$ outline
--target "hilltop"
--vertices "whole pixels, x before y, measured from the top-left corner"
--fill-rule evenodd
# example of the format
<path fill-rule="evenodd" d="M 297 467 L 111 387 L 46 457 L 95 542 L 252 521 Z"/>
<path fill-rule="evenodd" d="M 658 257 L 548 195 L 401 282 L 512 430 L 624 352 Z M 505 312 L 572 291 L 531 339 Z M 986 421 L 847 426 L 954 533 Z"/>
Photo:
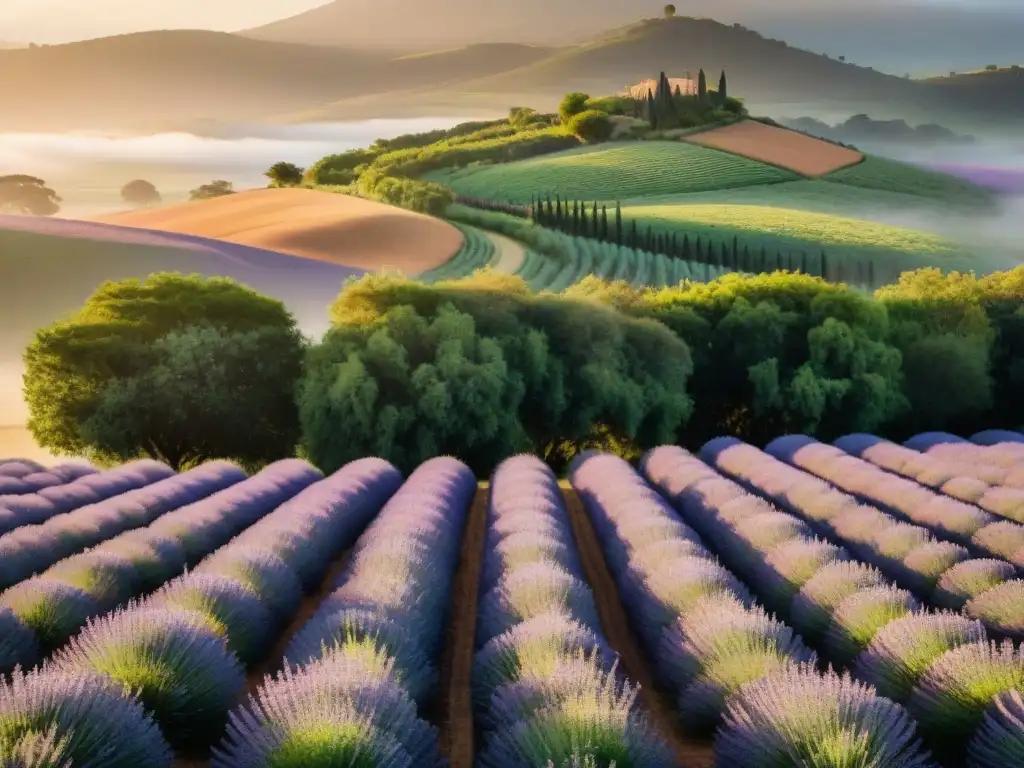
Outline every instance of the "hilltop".
<path fill-rule="evenodd" d="M 996 69 L 949 75 L 944 77 L 931 78 L 922 82 L 944 101 L 960 104 L 967 108 L 985 112 L 991 112 L 1024 114 L 1024 67 L 1016 65 Z"/>

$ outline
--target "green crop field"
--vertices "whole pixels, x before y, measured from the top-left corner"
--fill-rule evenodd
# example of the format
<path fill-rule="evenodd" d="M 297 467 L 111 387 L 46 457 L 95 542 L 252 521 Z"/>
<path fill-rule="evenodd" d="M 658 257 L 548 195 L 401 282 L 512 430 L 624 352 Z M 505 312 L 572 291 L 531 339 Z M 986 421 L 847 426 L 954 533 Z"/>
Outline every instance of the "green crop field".
<path fill-rule="evenodd" d="M 457 279 L 471 274 L 478 269 L 488 266 L 496 258 L 496 251 L 492 240 L 484 233 L 475 227 L 452 221 L 453 226 L 459 229 L 464 238 L 463 245 L 452 258 L 440 265 L 419 275 L 418 279 L 424 282 L 431 283 L 447 280 Z"/>
<path fill-rule="evenodd" d="M 734 155 L 683 142 L 653 141 L 583 147 L 511 163 L 470 167 L 459 170 L 431 172 L 423 178 L 451 186 L 459 195 L 527 204 L 535 194 L 559 195 L 568 199 L 611 200 L 686 193 L 787 182 L 800 179 L 797 174 Z"/>
<path fill-rule="evenodd" d="M 868 189 L 902 193 L 959 205 L 965 204 L 986 205 L 992 202 L 992 193 L 969 182 L 950 175 L 876 156 L 867 156 L 863 162 L 835 172 L 824 177 L 827 181 Z"/>
<path fill-rule="evenodd" d="M 824 213 L 765 205 L 715 204 L 653 204 L 639 200 L 637 204 L 623 206 L 624 219 L 636 219 L 641 228 L 649 224 L 656 233 L 674 231 L 717 241 L 730 240 L 735 236 L 752 249 L 764 247 L 770 251 L 806 251 L 815 253 L 823 249 L 830 255 L 853 257 L 875 257 L 888 256 L 906 259 L 908 269 L 939 257 L 944 265 L 952 265 L 962 260 L 955 245 L 935 234 L 859 219 Z"/>

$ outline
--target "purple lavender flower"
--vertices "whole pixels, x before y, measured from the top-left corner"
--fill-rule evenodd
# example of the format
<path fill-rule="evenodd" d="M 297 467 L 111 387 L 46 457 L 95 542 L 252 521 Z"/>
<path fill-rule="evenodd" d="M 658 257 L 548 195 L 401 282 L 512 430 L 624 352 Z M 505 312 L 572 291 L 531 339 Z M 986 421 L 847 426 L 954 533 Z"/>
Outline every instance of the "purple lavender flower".
<path fill-rule="evenodd" d="M 884 586 L 886 581 L 879 569 L 857 562 L 839 562 L 823 566 L 803 587 L 794 599 L 790 611 L 790 621 L 802 636 L 816 640 L 825 633 L 833 615 L 845 599 L 861 591 Z"/>
<path fill-rule="evenodd" d="M 965 547 L 949 542 L 932 541 L 914 549 L 903 559 L 902 569 L 907 586 L 916 593 L 927 596 L 932 594 L 940 578 L 957 564 L 970 559 L 970 553 Z"/>
<path fill-rule="evenodd" d="M 7 608 L 0 606 L 0 674 L 19 666 L 26 668 L 34 664 L 39 655 L 39 651 L 35 635 L 32 630 Z"/>
<path fill-rule="evenodd" d="M 1011 766 L 1024 764 L 1024 698 L 1019 690 L 1011 690 L 997 696 L 985 714 L 983 723 L 977 730 L 968 748 L 967 764 L 972 768 L 1004 768 Z"/>
<path fill-rule="evenodd" d="M 1024 581 L 1012 580 L 992 587 L 969 600 L 964 608 L 965 614 L 981 621 L 990 632 L 1001 637 L 1008 637 L 1018 641 L 1024 639 Z"/>
<path fill-rule="evenodd" d="M 876 696 L 872 690 L 846 676 L 822 676 L 809 666 L 793 667 L 745 685 L 729 702 L 724 723 L 715 738 L 717 768 L 806 765 L 883 766 L 887 768 L 934 768 L 936 764 L 922 748 L 912 721 L 903 708 L 887 699 Z"/>
<path fill-rule="evenodd" d="M 245 684 L 244 670 L 222 639 L 209 628 L 203 615 L 188 611 L 134 606 L 92 621 L 54 659 L 54 669 L 71 674 L 93 672 L 106 677 L 137 697 L 173 746 L 193 748 L 208 743 L 222 732 L 228 713 Z"/>
<path fill-rule="evenodd" d="M 482 597 L 478 611 L 477 634 L 480 644 L 506 631 L 516 624 L 534 616 L 550 612 L 566 613 L 587 626 L 600 627 L 594 596 L 587 584 L 553 563 L 538 563 L 524 566 L 505 575 L 496 587 Z"/>
<path fill-rule="evenodd" d="M 909 592 L 888 585 L 860 590 L 843 600 L 832 615 L 832 619 L 824 639 L 825 648 L 830 659 L 838 665 L 846 667 L 868 646 L 878 632 L 890 622 L 920 609 L 920 605 Z"/>
<path fill-rule="evenodd" d="M 116 554 L 131 562 L 140 579 L 142 592 L 151 591 L 185 570 L 186 552 L 177 540 L 148 529 L 126 532 L 102 544 L 93 551 Z"/>
<path fill-rule="evenodd" d="M 112 609 L 118 605 L 140 594 L 142 590 L 142 581 L 132 562 L 125 558 L 111 552 L 91 551 L 62 561 L 46 571 L 45 578 L 49 581 L 64 583 L 81 589 L 93 599 L 104 611 Z"/>
<path fill-rule="evenodd" d="M 284 671 L 280 678 L 267 680 L 247 705 L 232 712 L 225 738 L 214 751 L 213 768 L 303 768 L 314 765 L 385 765 L 397 768 L 440 768 L 443 764 L 440 757 L 436 730 L 418 718 L 416 707 L 405 691 L 384 672 L 364 666 L 361 659 L 336 652 L 295 673 Z"/>
<path fill-rule="evenodd" d="M 953 566 L 940 577 L 932 597 L 937 605 L 959 611 L 969 600 L 995 586 L 1014 578 L 1016 574 L 1014 567 L 1005 561 L 990 559 L 971 559 Z"/>
<path fill-rule="evenodd" d="M 922 674 L 908 701 L 908 709 L 918 722 L 923 733 L 938 753 L 954 758 L 962 753 L 970 738 L 983 722 L 985 712 L 997 695 L 1013 690 L 1024 690 L 1024 659 L 1009 640 L 999 645 L 992 643 L 976 643 L 959 646 L 940 657 Z"/>
<path fill-rule="evenodd" d="M 853 671 L 858 680 L 874 686 L 880 695 L 902 702 L 907 700 L 915 684 L 931 663 L 948 651 L 965 644 L 983 642 L 988 639 L 981 623 L 953 613 L 944 612 L 928 614 L 912 614 L 892 621 L 880 629 L 866 649 L 856 660 Z"/>
<path fill-rule="evenodd" d="M 227 576 L 205 573 L 191 573 L 168 584 L 146 601 L 147 608 L 179 609 L 202 615 L 211 629 L 226 640 L 228 648 L 236 654 L 243 664 L 249 664 L 260 658 L 270 646 L 276 626 L 273 617 L 256 592 Z"/>
<path fill-rule="evenodd" d="M 1024 546 L 1024 525 L 1014 522 L 1005 520 L 987 525 L 976 532 L 971 541 L 978 547 L 995 557 L 1007 559 Z"/>
<path fill-rule="evenodd" d="M 171 768 L 173 756 L 161 733 L 140 705 L 116 684 L 99 675 L 84 673 L 71 675 L 51 670 L 24 674 L 16 673 L 9 685 L 0 684 L 0 758 L 9 750 L 35 753 L 38 766 L 69 765 L 79 768 Z"/>
<path fill-rule="evenodd" d="M 7 608 L 25 625 L 32 630 L 39 644 L 40 654 L 47 655 L 64 643 L 81 628 L 87 619 L 102 612 L 100 605 L 81 589 L 61 583 L 50 581 L 41 576 L 20 583 L 0 595 L 0 608 Z"/>
<path fill-rule="evenodd" d="M 754 561 L 753 571 L 759 590 L 759 596 L 774 610 L 788 614 L 794 597 L 810 579 L 825 567 L 835 563 L 849 561 L 851 557 L 844 550 L 827 542 L 816 539 L 797 537 L 774 548 L 762 564 Z"/>

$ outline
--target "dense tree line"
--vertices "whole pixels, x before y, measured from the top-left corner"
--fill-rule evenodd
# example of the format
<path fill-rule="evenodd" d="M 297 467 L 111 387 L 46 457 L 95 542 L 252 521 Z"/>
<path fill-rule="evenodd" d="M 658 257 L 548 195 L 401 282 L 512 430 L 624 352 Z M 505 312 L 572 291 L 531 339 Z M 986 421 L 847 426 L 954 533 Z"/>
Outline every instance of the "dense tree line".
<path fill-rule="evenodd" d="M 318 343 L 305 343 L 282 305 L 226 280 L 164 275 L 103 285 L 76 316 L 39 331 L 26 353 L 30 430 L 41 445 L 57 452 L 115 461 L 148 454 L 179 467 L 218 456 L 256 465 L 300 451 L 327 472 L 362 455 L 381 455 L 406 469 L 440 452 L 457 455 L 484 475 L 503 457 L 519 451 L 537 452 L 558 468 L 582 447 L 605 446 L 626 454 L 669 440 L 696 447 L 715 435 L 732 434 L 759 444 L 786 432 L 804 432 L 827 440 L 852 431 L 870 431 L 898 440 L 924 428 L 965 432 L 1024 424 L 1024 267 L 984 277 L 919 269 L 871 295 L 810 276 L 787 273 L 739 276 L 654 290 L 589 278 L 560 295 L 532 294 L 520 277 L 484 272 L 462 281 L 426 285 L 395 276 L 369 275 L 346 285 L 331 309 L 332 327 Z"/>

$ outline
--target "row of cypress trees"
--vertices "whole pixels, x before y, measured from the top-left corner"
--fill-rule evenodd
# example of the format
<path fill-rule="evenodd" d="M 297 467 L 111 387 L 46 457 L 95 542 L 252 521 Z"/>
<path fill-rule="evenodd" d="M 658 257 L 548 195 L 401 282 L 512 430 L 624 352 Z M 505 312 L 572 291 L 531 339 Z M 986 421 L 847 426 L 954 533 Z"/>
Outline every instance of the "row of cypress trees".
<path fill-rule="evenodd" d="M 653 129 L 670 129 L 679 126 L 681 114 L 686 110 L 695 107 L 701 112 L 715 108 L 721 108 L 725 106 L 728 96 L 728 86 L 725 71 L 722 71 L 717 92 L 709 92 L 705 70 L 699 69 L 696 95 L 683 94 L 678 84 L 673 91 L 670 81 L 663 70 L 660 74 L 655 91 L 648 89 L 646 97 L 633 98 L 633 117 L 647 120 Z"/>
<path fill-rule="evenodd" d="M 641 229 L 636 219 L 624 220 L 619 202 L 610 213 L 606 204 L 591 203 L 589 212 L 586 202 L 535 197 L 529 207 L 508 206 L 528 210 L 538 225 L 578 237 L 583 237 L 659 254 L 686 261 L 707 264 L 729 270 L 750 273 L 770 272 L 782 269 L 820 277 L 830 282 L 844 282 L 868 287 L 872 290 L 898 278 L 899 270 L 878 267 L 874 259 L 830 258 L 823 249 L 819 253 L 770 251 L 764 246 L 753 249 L 734 235 L 731 240 L 714 240 L 677 232 L 655 232 L 649 224 Z"/>
<path fill-rule="evenodd" d="M 674 231 L 670 233 L 655 232 L 649 224 L 641 228 L 636 219 L 624 220 L 619 202 L 610 213 L 606 204 L 591 203 L 575 200 L 535 196 L 529 205 L 467 197 L 457 197 L 457 202 L 468 206 L 533 220 L 537 225 L 573 236 L 586 238 L 739 272 L 756 273 L 789 270 L 820 277 L 829 282 L 851 284 L 874 289 L 897 280 L 901 270 L 869 258 L 830 258 L 823 249 L 817 253 L 769 251 L 763 245 L 754 249 L 734 235 L 731 241 L 703 238 L 698 234 L 691 238 L 689 233 Z"/>

